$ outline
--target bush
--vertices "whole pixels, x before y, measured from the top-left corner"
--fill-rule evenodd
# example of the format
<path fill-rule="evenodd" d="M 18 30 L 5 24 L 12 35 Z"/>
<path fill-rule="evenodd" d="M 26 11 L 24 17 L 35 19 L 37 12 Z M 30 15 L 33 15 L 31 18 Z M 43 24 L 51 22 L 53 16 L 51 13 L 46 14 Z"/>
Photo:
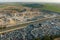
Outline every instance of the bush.
<path fill-rule="evenodd" d="M 42 40 L 39 38 L 34 38 L 36 39 L 32 39 L 35 40 Z"/>

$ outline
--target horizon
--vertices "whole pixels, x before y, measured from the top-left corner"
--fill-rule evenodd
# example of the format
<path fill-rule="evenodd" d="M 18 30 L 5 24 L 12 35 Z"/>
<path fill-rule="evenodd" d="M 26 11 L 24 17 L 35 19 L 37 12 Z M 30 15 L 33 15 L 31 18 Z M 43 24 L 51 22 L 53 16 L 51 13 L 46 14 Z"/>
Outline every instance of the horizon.
<path fill-rule="evenodd" d="M 0 0 L 0 3 L 7 2 L 36 2 L 47 3 L 60 3 L 60 0 Z"/>

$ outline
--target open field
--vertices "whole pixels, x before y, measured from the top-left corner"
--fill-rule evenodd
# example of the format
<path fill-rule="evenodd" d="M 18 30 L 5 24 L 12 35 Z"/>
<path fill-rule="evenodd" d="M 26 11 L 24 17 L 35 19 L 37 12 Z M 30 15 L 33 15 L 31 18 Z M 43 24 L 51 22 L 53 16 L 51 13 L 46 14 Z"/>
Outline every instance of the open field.
<path fill-rule="evenodd" d="M 55 4 L 45 4 L 43 8 L 43 9 L 52 11 L 56 12 L 60 12 L 60 5 L 59 7 L 60 3 L 59 5 Z"/>
<path fill-rule="evenodd" d="M 43 10 L 47 10 L 51 11 L 58 12 L 60 13 L 60 4 L 52 4 L 46 3 L 44 4 L 27 4 L 23 6 L 25 6 L 35 8 L 39 8 Z"/>

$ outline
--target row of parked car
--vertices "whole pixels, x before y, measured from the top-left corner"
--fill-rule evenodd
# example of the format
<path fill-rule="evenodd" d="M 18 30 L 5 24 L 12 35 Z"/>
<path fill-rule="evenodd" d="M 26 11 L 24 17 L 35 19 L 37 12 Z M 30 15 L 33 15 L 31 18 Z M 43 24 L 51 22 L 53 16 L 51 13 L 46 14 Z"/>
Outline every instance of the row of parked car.
<path fill-rule="evenodd" d="M 2 34 L 1 36 L 0 34 L 0 39 L 3 40 L 33 40 L 33 38 L 35 38 L 39 37 L 41 40 L 43 37 L 43 36 L 47 35 L 51 36 L 49 35 L 60 35 L 60 25 L 59 27 L 60 23 L 60 19 L 54 19 L 52 20 L 48 21 L 50 20 L 43 21 L 45 22 L 31 24 L 24 28 L 10 32 Z"/>

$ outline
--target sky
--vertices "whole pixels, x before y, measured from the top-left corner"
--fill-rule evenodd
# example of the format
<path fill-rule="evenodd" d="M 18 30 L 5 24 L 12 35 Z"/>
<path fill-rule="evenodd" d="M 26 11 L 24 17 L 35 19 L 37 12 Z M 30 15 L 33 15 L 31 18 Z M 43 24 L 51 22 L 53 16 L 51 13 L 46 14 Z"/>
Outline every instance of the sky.
<path fill-rule="evenodd" d="M 49 2 L 56 3 L 60 3 L 60 0 L 0 0 L 0 2 Z"/>

